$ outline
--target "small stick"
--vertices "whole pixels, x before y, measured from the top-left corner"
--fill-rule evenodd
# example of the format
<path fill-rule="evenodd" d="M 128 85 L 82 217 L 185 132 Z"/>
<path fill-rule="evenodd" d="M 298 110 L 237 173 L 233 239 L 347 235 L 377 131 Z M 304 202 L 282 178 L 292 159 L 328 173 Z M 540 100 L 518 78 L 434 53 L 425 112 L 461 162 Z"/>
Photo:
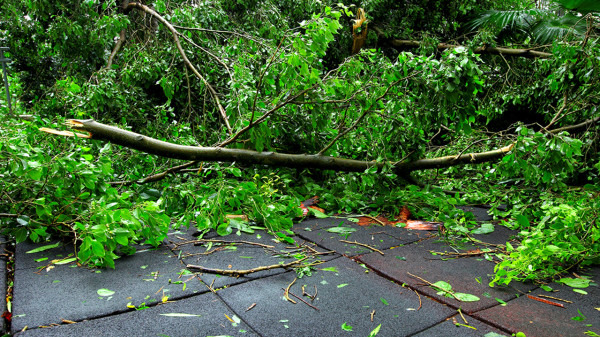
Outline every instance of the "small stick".
<path fill-rule="evenodd" d="M 545 299 L 530 295 L 527 295 L 528 298 L 541 302 L 547 304 L 559 307 L 564 308 L 564 305 L 560 303 L 553 302 Z"/>
<path fill-rule="evenodd" d="M 373 309 L 373 310 L 370 314 L 370 318 L 371 322 L 373 322 L 375 313 L 375 309 Z"/>
<path fill-rule="evenodd" d="M 431 286 L 436 288 L 450 295 L 457 300 L 460 301 L 453 293 L 444 289 L 440 288 L 436 286 L 432 283 L 418 276 L 414 275 L 409 272 L 407 272 L 407 274 L 422 281 Z"/>
<path fill-rule="evenodd" d="M 296 304 L 297 303 L 293 300 L 289 298 L 289 290 L 292 285 L 296 282 L 297 278 L 296 278 L 286 287 L 288 288 L 284 289 L 284 296 L 286 299 L 294 304 Z"/>
<path fill-rule="evenodd" d="M 198 265 L 193 265 L 189 264 L 185 266 L 189 269 L 195 269 L 203 272 L 223 275 L 230 276 L 240 276 L 266 270 L 281 268 L 287 268 L 292 267 L 307 259 L 309 257 L 305 257 L 305 258 L 298 260 L 285 264 L 278 264 L 266 266 L 262 266 L 251 269 L 245 270 L 232 270 L 218 269 L 208 268 Z"/>
<path fill-rule="evenodd" d="M 305 301 L 305 300 L 298 296 L 288 291 L 289 294 L 295 297 L 301 301 L 306 304 L 310 307 L 316 310 L 318 310 L 320 309 L 316 307 Z M 284 290 L 286 289 L 281 288 Z M 292 302 L 295 303 L 297 302 Z"/>
<path fill-rule="evenodd" d="M 465 318 L 460 308 L 459 307 L 458 311 L 465 324 L 469 325 L 467 324 L 469 324 Z"/>
<path fill-rule="evenodd" d="M 538 297 L 542 297 L 556 300 L 568 303 L 573 303 L 572 301 L 566 300 L 551 296 L 545 295 L 538 295 Z"/>
<path fill-rule="evenodd" d="M 363 214 L 362 216 L 369 218 L 379 223 L 380 225 L 385 226 L 386 226 L 386 224 L 380 220 L 372 216 L 367 215 Z"/>
<path fill-rule="evenodd" d="M 314 286 L 315 290 L 315 295 L 311 295 L 305 291 L 305 286 L 303 285 L 301 289 L 302 289 L 302 295 L 305 296 L 309 297 L 311 299 L 311 303 L 316 298 L 317 294 L 317 290 L 316 286 Z"/>
<path fill-rule="evenodd" d="M 384 255 L 385 254 L 381 251 L 377 249 L 366 244 L 361 243 L 354 241 L 355 242 L 344 240 L 338 240 L 341 242 L 352 244 L 354 244 L 365 247 L 381 254 L 382 255 Z"/>
<path fill-rule="evenodd" d="M 195 246 L 204 244 L 206 242 L 220 243 L 231 244 L 239 243 L 244 244 L 260 246 L 266 248 L 276 248 L 273 246 L 254 242 L 246 241 L 230 241 L 211 239 L 198 239 L 200 240 L 195 240 L 194 244 Z"/>
<path fill-rule="evenodd" d="M 364 214 L 360 214 L 362 215 L 354 216 L 348 216 L 353 218 L 358 217 L 366 217 L 373 220 L 377 222 L 383 226 L 386 226 L 386 224 L 380 220 L 372 216 Z"/>
<path fill-rule="evenodd" d="M 245 311 L 247 312 L 252 309 L 256 306 L 256 303 L 252 303 Z"/>
<path fill-rule="evenodd" d="M 410 289 L 417 294 L 419 301 L 419 306 L 417 310 L 418 312 L 421 309 L 422 305 L 422 301 L 419 293 L 414 289 L 408 288 Z"/>

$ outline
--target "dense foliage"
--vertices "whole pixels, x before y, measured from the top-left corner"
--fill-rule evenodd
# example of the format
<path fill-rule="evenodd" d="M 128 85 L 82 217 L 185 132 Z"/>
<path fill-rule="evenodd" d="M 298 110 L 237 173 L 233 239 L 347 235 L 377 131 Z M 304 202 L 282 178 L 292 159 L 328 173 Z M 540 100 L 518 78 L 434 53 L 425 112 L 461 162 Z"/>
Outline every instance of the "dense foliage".
<path fill-rule="evenodd" d="M 118 254 L 131 252 L 133 242 L 157 245 L 163 240 L 171 223 L 217 230 L 221 235 L 265 227 L 286 241 L 294 220 L 301 217 L 300 201 L 317 194 L 328 212 L 395 212 L 407 204 L 419 218 L 443 221 L 450 232 L 466 234 L 482 228 L 454 205 L 460 204 L 490 204 L 492 212 L 502 224 L 521 230 L 522 242 L 517 246 L 507 245 L 493 283 L 504 284 L 516 279 L 550 277 L 579 264 L 596 263 L 600 255 L 598 219 L 599 195 L 598 117 L 600 52 L 597 33 L 599 9 L 566 8 L 570 14 L 583 19 L 583 34 L 563 34 L 544 48 L 553 57 L 536 59 L 474 53 L 476 47 L 509 43 L 519 47 L 537 40 L 529 33 L 506 35 L 505 27 L 491 24 L 494 20 L 539 13 L 522 1 L 404 2 L 379 0 L 361 2 L 369 20 L 366 46 L 356 55 L 350 55 L 352 39 L 351 23 L 359 4 L 318 1 L 158 1 L 124 9 L 111 2 L 91 1 L 3 1 L 1 7 L 0 44 L 10 46 L 12 96 L 18 102 L 12 114 L 3 104 L 0 111 L 5 122 L 0 130 L 0 209 L 3 232 L 20 242 L 28 238 L 37 241 L 56 235 L 75 240 L 81 262 L 113 267 Z M 98 141 L 59 137 L 39 132 L 40 127 L 60 129 L 67 118 L 90 118 L 182 145 L 221 146 L 260 151 L 315 154 L 388 163 L 384 169 L 355 173 L 277 168 L 224 163 L 198 163 L 149 183 L 141 180 L 181 164 L 175 160 L 152 156 Z M 412 177 L 399 176 L 390 168 L 397 162 L 493 150 L 514 143 L 513 150 L 494 162 L 415 172 Z M 423 41 L 419 49 L 398 51 L 391 42 L 395 37 Z M 440 52 L 435 47 L 442 40 L 464 45 Z M 250 223 L 225 217 L 230 214 L 248 215 Z M 179 53 L 174 36 L 178 39 L 193 70 Z M 33 115 L 29 121 L 16 116 L 20 114 Z"/>

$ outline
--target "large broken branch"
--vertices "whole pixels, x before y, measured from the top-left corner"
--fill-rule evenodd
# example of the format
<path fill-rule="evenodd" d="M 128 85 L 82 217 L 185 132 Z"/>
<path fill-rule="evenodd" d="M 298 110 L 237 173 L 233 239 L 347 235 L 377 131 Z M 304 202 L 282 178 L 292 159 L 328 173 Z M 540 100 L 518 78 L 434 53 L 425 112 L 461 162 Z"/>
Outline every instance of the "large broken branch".
<path fill-rule="evenodd" d="M 411 162 L 385 162 L 365 161 L 320 155 L 292 154 L 269 152 L 262 152 L 240 149 L 232 149 L 217 147 L 203 147 L 179 145 L 159 140 L 136 133 L 90 120 L 68 120 L 67 124 L 74 129 L 88 133 L 87 138 L 103 140 L 147 153 L 169 158 L 196 161 L 210 161 L 233 162 L 295 168 L 307 168 L 353 172 L 361 172 L 373 167 L 381 169 L 387 165 L 391 165 L 394 171 L 403 177 L 407 177 L 412 171 L 447 167 L 464 164 L 476 164 L 499 159 L 512 149 L 513 144 L 491 151 L 430 159 L 422 159 Z M 60 135 L 77 136 L 75 134 L 62 131 Z M 48 132 L 49 128 L 40 130 Z"/>

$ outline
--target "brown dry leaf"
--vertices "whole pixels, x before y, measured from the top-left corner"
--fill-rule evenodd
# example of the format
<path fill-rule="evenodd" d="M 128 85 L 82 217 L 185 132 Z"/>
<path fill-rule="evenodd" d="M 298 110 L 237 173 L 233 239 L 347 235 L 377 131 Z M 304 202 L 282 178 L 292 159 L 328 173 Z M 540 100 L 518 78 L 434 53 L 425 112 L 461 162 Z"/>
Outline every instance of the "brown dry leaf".
<path fill-rule="evenodd" d="M 394 224 L 390 222 L 385 217 L 381 216 L 376 216 L 378 217 L 374 218 L 378 220 L 375 220 L 371 217 L 364 216 L 358 218 L 359 220 L 358 225 L 361 226 L 369 226 L 374 224 L 377 225 L 381 225 L 382 223 L 387 226 L 391 226 Z"/>
<path fill-rule="evenodd" d="M 313 207 L 312 206 L 316 205 L 319 201 L 319 196 L 313 196 L 313 197 L 306 200 L 302 202 L 301 203 L 299 207 L 301 208 L 303 212 L 303 216 L 307 216 L 309 212 L 308 207 L 311 207 L 315 209 L 321 211 L 319 212 L 325 213 L 325 211 L 320 208 L 316 207 L 317 208 Z"/>
<path fill-rule="evenodd" d="M 405 206 L 403 206 L 399 214 L 396 219 L 403 222 L 411 218 L 411 213 L 409 209 Z"/>
<path fill-rule="evenodd" d="M 406 227 L 404 227 L 408 229 L 419 230 L 436 230 L 441 227 L 443 226 L 442 223 L 437 222 L 433 222 L 416 220 L 408 220 L 404 223 L 406 223 Z"/>

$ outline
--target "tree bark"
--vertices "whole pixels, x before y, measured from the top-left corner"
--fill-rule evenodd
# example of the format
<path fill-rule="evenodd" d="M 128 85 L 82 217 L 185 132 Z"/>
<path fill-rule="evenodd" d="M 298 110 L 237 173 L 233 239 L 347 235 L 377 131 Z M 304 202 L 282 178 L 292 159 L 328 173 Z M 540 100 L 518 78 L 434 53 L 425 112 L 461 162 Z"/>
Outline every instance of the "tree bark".
<path fill-rule="evenodd" d="M 361 172 L 373 167 L 380 169 L 387 165 L 391 165 L 393 170 L 401 176 L 407 177 L 412 171 L 447 167 L 464 164 L 476 164 L 500 159 L 513 148 L 514 143 L 499 149 L 485 152 L 464 154 L 430 159 L 422 159 L 410 162 L 385 162 L 365 161 L 320 155 L 278 153 L 274 152 L 259 152 L 250 150 L 178 145 L 149 137 L 140 134 L 110 126 L 88 119 L 90 120 L 68 120 L 67 124 L 73 129 L 89 133 L 86 138 L 103 140 L 150 154 L 169 158 L 196 161 L 209 161 L 234 162 L 294 168 L 307 168 L 353 172 Z M 57 133 L 42 127 L 42 131 L 68 136 L 83 136 L 63 131 Z"/>

